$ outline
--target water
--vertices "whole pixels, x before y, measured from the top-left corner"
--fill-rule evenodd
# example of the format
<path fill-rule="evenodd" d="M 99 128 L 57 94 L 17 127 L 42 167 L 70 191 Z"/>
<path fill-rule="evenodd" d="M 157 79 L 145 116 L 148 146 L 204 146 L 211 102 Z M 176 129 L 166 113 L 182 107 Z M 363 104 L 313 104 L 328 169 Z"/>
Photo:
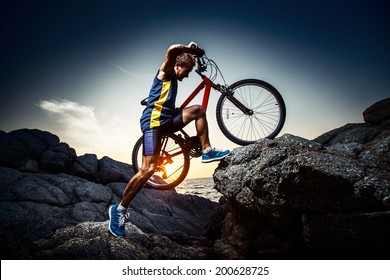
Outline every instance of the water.
<path fill-rule="evenodd" d="M 185 179 L 177 188 L 176 186 L 176 191 L 181 194 L 188 194 L 195 195 L 206 198 L 212 201 L 217 202 L 218 202 L 221 196 L 222 196 L 214 187 L 215 185 L 212 177 L 208 177 L 210 178 L 205 178 Z"/>

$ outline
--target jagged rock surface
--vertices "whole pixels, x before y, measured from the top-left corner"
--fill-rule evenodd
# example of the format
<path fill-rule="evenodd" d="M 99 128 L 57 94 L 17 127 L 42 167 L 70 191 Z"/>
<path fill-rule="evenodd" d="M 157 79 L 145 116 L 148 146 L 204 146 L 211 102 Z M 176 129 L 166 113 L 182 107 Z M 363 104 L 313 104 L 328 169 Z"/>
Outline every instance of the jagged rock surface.
<path fill-rule="evenodd" d="M 126 225 L 127 237 L 122 240 L 108 234 L 108 207 L 119 201 L 126 184 L 118 182 L 104 185 L 66 174 L 29 173 L 2 167 L 0 171 L 0 222 L 2 226 L 0 234 L 0 250 L 2 259 L 27 259 L 31 258 L 56 259 L 144 259 L 205 258 L 211 255 L 207 239 L 201 236 L 213 210 L 218 204 L 206 199 L 195 196 L 178 194 L 174 191 L 159 191 L 143 189 L 133 202 Z"/>
<path fill-rule="evenodd" d="M 327 133 L 311 141 L 288 134 L 274 140 L 263 140 L 248 146 L 235 149 L 232 154 L 220 164 L 214 175 L 215 186 L 228 200 L 227 213 L 222 226 L 221 240 L 217 243 L 222 253 L 240 258 L 305 258 L 309 257 L 324 258 L 381 258 L 390 250 L 390 203 L 390 128 L 386 126 L 377 126 L 369 124 L 350 124 Z"/>

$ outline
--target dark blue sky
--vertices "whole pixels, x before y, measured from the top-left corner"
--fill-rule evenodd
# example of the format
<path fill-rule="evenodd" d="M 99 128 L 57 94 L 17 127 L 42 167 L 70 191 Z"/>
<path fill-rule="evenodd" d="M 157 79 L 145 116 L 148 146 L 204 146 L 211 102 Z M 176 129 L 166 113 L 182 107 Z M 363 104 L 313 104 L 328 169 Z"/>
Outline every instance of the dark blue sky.
<path fill-rule="evenodd" d="M 304 51 L 316 52 L 320 55 L 336 55 L 342 60 L 356 60 L 369 66 L 379 73 L 388 69 L 390 44 L 389 23 L 389 8 L 385 1 L 237 1 L 211 1 L 207 4 L 193 1 L 124 1 L 79 1 L 49 0 L 25 1 L 2 1 L 0 13 L 1 39 L 2 83 L 13 85 L 15 76 L 31 74 L 36 66 L 61 55 L 76 54 L 89 51 L 104 56 L 110 56 L 126 36 L 134 41 L 142 41 L 143 32 L 151 27 L 180 33 L 186 29 L 190 31 L 198 26 L 209 26 L 210 30 L 216 27 L 224 30 L 225 23 L 241 29 L 241 33 L 279 38 L 289 49 L 289 44 L 300 45 Z M 232 36 L 238 35 L 232 32 Z"/>
<path fill-rule="evenodd" d="M 245 78 L 263 79 L 274 85 L 284 96 L 287 107 L 287 120 L 283 133 L 290 133 L 309 138 L 346 123 L 362 121 L 361 114 L 364 108 L 381 99 L 389 97 L 390 79 L 390 10 L 386 1 L 207 1 L 93 1 L 37 0 L 31 1 L 3 0 L 0 5 L 0 129 L 5 131 L 25 127 L 45 129 L 58 134 L 64 141 L 77 141 L 69 135 L 79 133 L 63 126 L 69 119 L 65 118 L 63 109 L 44 109 L 39 104 L 43 101 L 54 100 L 57 107 L 63 99 L 77 107 L 78 113 L 87 112 L 98 128 L 106 121 L 105 116 L 117 114 L 116 119 L 122 119 L 126 125 L 122 130 L 139 130 L 138 120 L 141 110 L 137 101 L 147 94 L 154 73 L 161 64 L 165 51 L 170 44 L 197 41 L 220 66 L 229 83 Z M 199 81 L 194 75 L 179 88 L 186 91 Z M 71 112 L 66 111 L 66 117 L 72 117 Z M 75 142 L 72 146 L 83 145 Z"/>

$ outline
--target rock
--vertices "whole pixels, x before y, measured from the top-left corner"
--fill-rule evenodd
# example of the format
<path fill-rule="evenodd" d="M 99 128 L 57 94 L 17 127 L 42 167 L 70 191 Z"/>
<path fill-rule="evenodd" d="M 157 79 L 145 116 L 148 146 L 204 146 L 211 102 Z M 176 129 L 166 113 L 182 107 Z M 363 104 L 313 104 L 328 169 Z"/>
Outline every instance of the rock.
<path fill-rule="evenodd" d="M 273 140 L 262 140 L 248 146 L 234 149 L 231 155 L 221 162 L 214 174 L 215 187 L 228 199 L 227 213 L 222 224 L 221 238 L 217 243 L 221 254 L 230 254 L 236 258 L 306 258 L 310 257 L 323 258 L 364 258 L 368 256 L 379 259 L 390 249 L 390 245 L 386 236 L 390 227 L 388 199 L 390 194 L 390 131 L 388 127 L 368 124 L 350 124 L 329 132 L 311 141 L 287 134 Z"/>
<path fill-rule="evenodd" d="M 59 143 L 59 138 L 56 136 L 48 132 L 35 129 L 21 129 L 5 133 L 4 131 L 0 131 L 0 165 L 16 168 L 20 170 L 39 170 L 39 160 L 42 154 L 51 146 Z"/>
<path fill-rule="evenodd" d="M 134 174 L 132 166 L 128 164 L 116 161 L 108 157 L 104 157 L 100 160 L 93 154 L 87 154 L 77 157 L 76 151 L 66 143 L 60 142 L 59 137 L 48 132 L 35 129 L 21 129 L 6 133 L 0 130 L 0 166 L 15 168 L 21 171 L 43 171 L 56 174 L 59 173 L 66 173 L 87 179 L 93 182 L 101 182 L 105 184 L 116 182 L 127 182 Z"/>
<path fill-rule="evenodd" d="M 379 212 L 360 213 L 358 212 L 349 214 L 345 213 L 326 214 L 315 218 L 304 224 L 303 229 L 303 233 L 306 245 L 310 250 L 316 254 L 321 253 L 319 257 L 326 255 L 328 258 L 339 259 L 342 257 L 351 257 L 355 258 L 365 256 L 365 259 L 369 259 L 382 258 L 387 256 L 386 250 L 390 247 L 390 241 L 388 237 L 390 230 L 390 211 L 383 211 Z"/>
<path fill-rule="evenodd" d="M 7 133 L 0 131 L 0 166 L 7 166 L 20 169 L 24 169 L 27 162 L 33 160 L 33 157 L 26 147 L 16 139 Z"/>
<path fill-rule="evenodd" d="M 381 134 L 388 135 L 388 128 L 380 126 L 375 126 L 368 124 L 360 123 L 362 124 L 348 124 L 339 128 L 330 131 L 312 140 L 314 141 L 327 146 L 332 146 L 336 144 L 365 144 L 377 137 Z"/>
<path fill-rule="evenodd" d="M 58 144 L 59 140 L 58 136 L 46 131 L 41 131 L 37 129 L 22 129 L 18 130 L 10 131 L 9 135 L 13 137 L 18 140 L 21 144 L 25 146 L 28 151 L 30 152 L 34 159 L 38 159 L 41 157 L 42 153 L 46 151 L 50 146 Z"/>
<path fill-rule="evenodd" d="M 206 244 L 202 238 L 189 238 L 186 236 L 184 243 L 176 241 L 167 236 L 155 235 L 148 235 L 131 223 L 126 224 L 127 237 L 123 238 L 116 238 L 110 235 L 107 230 L 108 222 L 101 223 L 95 222 L 85 222 L 72 227 L 57 230 L 53 237 L 54 242 L 50 243 L 39 241 L 40 249 L 36 256 L 39 259 L 105 259 L 139 260 L 152 259 L 193 259 L 208 259 L 211 255 L 211 248 Z M 171 235 L 175 237 L 178 235 Z"/>
<path fill-rule="evenodd" d="M 143 189 L 133 202 L 129 212 L 129 216 L 126 226 L 128 230 L 126 241 L 121 241 L 108 234 L 108 208 L 114 203 L 118 202 L 126 186 L 126 183 L 112 183 L 104 185 L 67 174 L 53 174 L 21 172 L 15 169 L 0 167 L 0 222 L 2 226 L 0 233 L 0 252 L 2 259 L 59 258 L 79 259 L 88 258 L 94 259 L 109 258 L 117 259 L 124 258 L 191 258 L 206 258 L 210 256 L 207 250 L 212 251 L 212 247 L 202 235 L 205 227 L 214 209 L 218 204 L 206 199 L 194 196 L 178 194 L 174 191 L 157 191 L 149 189 Z M 202 245 L 197 251 L 197 243 Z M 125 254 L 126 249 L 133 249 Z M 121 244 L 126 247 L 120 249 Z M 133 235 L 136 230 L 139 234 Z M 87 249 L 89 245 L 94 248 Z M 115 251 L 113 246 L 118 247 Z"/>
<path fill-rule="evenodd" d="M 390 125 L 390 98 L 387 98 L 375 103 L 366 109 L 363 113 L 363 115 L 365 122 L 370 123 L 375 125 L 382 124 Z"/>
<path fill-rule="evenodd" d="M 221 233 L 223 222 L 224 219 L 228 211 L 226 205 L 222 205 L 220 206 L 215 208 L 205 228 L 204 232 L 204 236 L 205 236 L 211 240 L 217 240 L 221 238 Z"/>
<path fill-rule="evenodd" d="M 97 174 L 99 182 L 106 184 L 112 182 L 127 182 L 133 177 L 134 173 L 132 166 L 125 163 L 118 162 L 106 156 L 99 160 L 98 165 L 98 174 Z"/>
<path fill-rule="evenodd" d="M 40 165 L 42 170 L 52 173 L 66 173 L 69 169 L 69 168 L 73 161 L 76 157 L 76 153 L 74 149 L 69 147 L 69 145 L 65 143 L 59 143 L 49 147 L 49 149 L 43 153 L 40 159 Z"/>
<path fill-rule="evenodd" d="M 157 191 L 149 189 L 143 189 L 136 197 L 132 203 L 131 209 L 129 213 L 129 220 L 138 227 L 145 232 L 157 233 L 164 231 L 179 231 L 194 236 L 198 236 L 202 235 L 212 213 L 217 204 L 206 199 L 191 195 L 185 195 L 179 194 L 174 191 Z"/>
<path fill-rule="evenodd" d="M 83 178 L 87 179 L 88 180 L 97 182 L 98 180 L 98 160 L 96 155 L 94 154 L 85 154 L 85 155 L 77 157 L 73 162 L 73 163 L 70 168 L 69 173 L 69 174 Z"/>

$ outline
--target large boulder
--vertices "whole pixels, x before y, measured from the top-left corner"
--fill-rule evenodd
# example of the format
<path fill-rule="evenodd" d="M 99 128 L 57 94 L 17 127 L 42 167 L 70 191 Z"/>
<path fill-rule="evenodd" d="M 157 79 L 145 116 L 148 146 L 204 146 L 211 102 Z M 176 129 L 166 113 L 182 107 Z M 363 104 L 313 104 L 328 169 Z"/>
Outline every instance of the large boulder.
<path fill-rule="evenodd" d="M 84 155 L 77 157 L 73 162 L 69 171 L 69 174 L 90 180 L 91 181 L 97 181 L 98 175 L 98 160 L 96 155 L 94 154 L 84 154 Z"/>
<path fill-rule="evenodd" d="M 0 166 L 8 166 L 14 168 L 23 169 L 28 161 L 34 160 L 32 156 L 26 147 L 16 139 L 4 131 L 0 131 Z M 38 168 L 36 165 L 36 169 Z"/>
<path fill-rule="evenodd" d="M 265 257 L 284 258 L 304 258 L 311 256 L 322 258 L 363 258 L 367 256 L 381 258 L 390 248 L 390 240 L 386 237 L 390 229 L 390 156 L 390 129 L 385 126 L 375 126 L 368 124 L 350 124 L 325 134 L 312 141 L 287 134 L 274 140 L 262 140 L 252 145 L 235 149 L 225 161 L 221 162 L 214 174 L 216 188 L 228 199 L 227 212 L 222 227 L 221 239 L 216 243 L 220 251 L 228 257 L 233 256 L 237 258 L 261 258 Z"/>
<path fill-rule="evenodd" d="M 377 125 L 379 124 L 383 124 L 390 125 L 390 98 L 389 98 L 382 100 L 375 103 L 367 108 L 363 113 L 363 115 L 365 122 Z"/>
<path fill-rule="evenodd" d="M 106 156 L 104 156 L 98 163 L 97 180 L 102 183 L 105 184 L 112 182 L 127 182 L 131 179 L 134 174 L 134 171 L 131 165 L 124 163 L 116 161 Z"/>
<path fill-rule="evenodd" d="M 6 133 L 4 131 L 0 131 L 0 166 L 7 166 L 23 170 L 39 170 L 39 161 L 43 153 L 48 150 L 51 146 L 59 143 L 59 138 L 55 135 L 48 132 L 35 129 L 19 129 L 21 130 L 16 130 Z"/>
<path fill-rule="evenodd" d="M 49 149 L 44 152 L 41 156 L 40 161 L 40 169 L 52 173 L 67 173 L 70 167 L 77 156 L 75 150 L 69 147 L 68 143 L 59 143 L 49 147 Z"/>
<path fill-rule="evenodd" d="M 9 135 L 13 137 L 17 140 L 29 150 L 31 154 L 35 159 L 39 159 L 43 152 L 44 152 L 51 146 L 60 143 L 59 137 L 49 132 L 36 129 L 20 129 L 16 130 L 10 132 Z"/>

